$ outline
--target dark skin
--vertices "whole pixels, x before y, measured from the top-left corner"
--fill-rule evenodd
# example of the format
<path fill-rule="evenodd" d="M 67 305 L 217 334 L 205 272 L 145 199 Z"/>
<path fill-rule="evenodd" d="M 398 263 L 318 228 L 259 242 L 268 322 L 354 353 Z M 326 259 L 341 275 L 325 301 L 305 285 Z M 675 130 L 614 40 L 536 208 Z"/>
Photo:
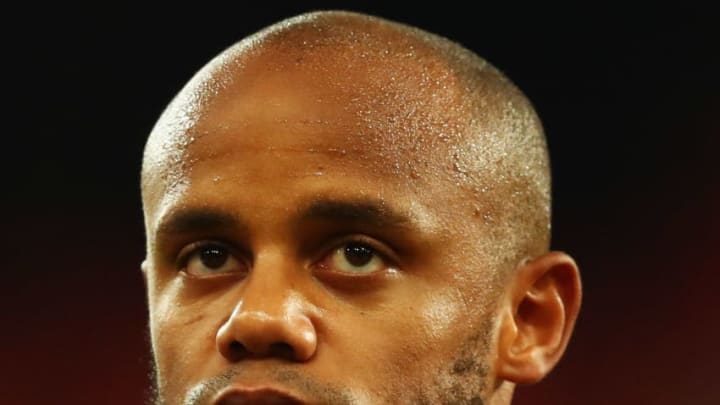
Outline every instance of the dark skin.
<path fill-rule="evenodd" d="M 235 52 L 200 73 L 173 103 L 155 128 L 146 150 L 143 173 L 143 199 L 149 247 L 143 270 L 147 280 L 152 342 L 157 371 L 158 401 L 169 404 L 252 403 L 510 403 L 514 384 L 540 381 L 560 359 L 571 333 L 580 303 L 580 277 L 574 261 L 565 253 L 540 251 L 524 255 L 506 269 L 499 265 L 504 245 L 489 237 L 495 224 L 473 215 L 478 206 L 471 183 L 459 183 L 451 150 L 472 140 L 462 124 L 470 109 L 452 101 L 463 99 L 451 86 L 419 86 L 411 79 L 420 76 L 417 65 L 398 57 L 379 65 L 360 60 L 359 51 L 327 47 L 298 57 L 285 51 L 289 41 L 279 38 L 254 50 Z M 451 124 L 456 129 L 449 144 L 440 146 L 432 135 Z M 486 178 L 493 171 L 478 170 L 462 178 Z M 376 32 L 360 19 L 359 32 Z M 450 76 L 439 63 L 433 74 Z M 289 31 L 293 42 L 306 33 Z M 344 68 L 349 62 L 358 63 L 350 72 Z M 487 210 L 499 219 L 504 213 Z"/>

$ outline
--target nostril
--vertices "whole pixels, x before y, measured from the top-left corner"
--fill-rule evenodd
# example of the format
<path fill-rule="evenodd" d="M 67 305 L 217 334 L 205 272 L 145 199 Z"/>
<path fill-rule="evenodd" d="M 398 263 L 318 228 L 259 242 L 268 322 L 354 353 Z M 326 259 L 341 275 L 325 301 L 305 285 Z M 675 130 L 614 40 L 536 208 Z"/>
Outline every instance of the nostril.
<path fill-rule="evenodd" d="M 283 342 L 276 342 L 271 344 L 269 348 L 272 355 L 288 359 L 293 359 L 295 356 L 295 351 L 291 345 L 287 343 Z"/>
<path fill-rule="evenodd" d="M 248 351 L 243 344 L 237 341 L 232 341 L 229 346 L 229 351 L 232 358 L 238 359 L 243 357 L 247 355 Z"/>

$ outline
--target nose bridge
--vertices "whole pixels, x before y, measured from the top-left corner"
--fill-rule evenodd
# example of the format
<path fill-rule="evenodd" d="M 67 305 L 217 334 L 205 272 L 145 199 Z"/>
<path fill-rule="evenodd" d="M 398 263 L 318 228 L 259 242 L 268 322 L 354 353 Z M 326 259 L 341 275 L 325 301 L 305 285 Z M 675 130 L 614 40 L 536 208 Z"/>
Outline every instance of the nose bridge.
<path fill-rule="evenodd" d="M 218 350 L 229 360 L 236 361 L 246 357 L 281 357 L 297 361 L 305 361 L 313 356 L 318 341 L 311 315 L 312 308 L 301 292 L 296 290 L 292 266 L 283 265 L 283 260 L 267 260 L 262 263 L 258 260 L 241 288 L 239 297 L 228 319 L 220 328 L 217 335 Z"/>
<path fill-rule="evenodd" d="M 296 289 L 298 273 L 288 255 L 278 251 L 258 255 L 256 262 L 241 291 L 241 297 L 233 311 L 233 316 L 251 317 L 270 322 L 277 322 L 290 319 L 302 313 L 306 306 L 301 292 Z"/>
<path fill-rule="evenodd" d="M 234 309 L 233 315 L 246 314 L 256 314 L 268 317 L 282 317 L 287 308 L 289 300 L 293 294 L 292 287 L 292 283 L 289 279 L 291 276 L 281 269 L 280 263 L 265 265 L 256 265 L 246 280 L 245 284 L 242 288 L 242 293 L 241 298 Z"/>

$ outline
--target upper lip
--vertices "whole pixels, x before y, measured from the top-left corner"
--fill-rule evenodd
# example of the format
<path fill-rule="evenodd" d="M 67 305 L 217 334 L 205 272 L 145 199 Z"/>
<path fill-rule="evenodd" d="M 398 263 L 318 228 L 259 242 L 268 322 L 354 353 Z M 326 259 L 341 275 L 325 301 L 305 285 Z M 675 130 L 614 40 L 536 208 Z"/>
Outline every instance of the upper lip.
<path fill-rule="evenodd" d="M 215 405 L 247 405 L 251 404 L 264 405 L 303 405 L 306 403 L 291 394 L 278 389 L 263 387 L 259 388 L 235 387 L 231 386 L 219 392 L 212 404 Z"/>

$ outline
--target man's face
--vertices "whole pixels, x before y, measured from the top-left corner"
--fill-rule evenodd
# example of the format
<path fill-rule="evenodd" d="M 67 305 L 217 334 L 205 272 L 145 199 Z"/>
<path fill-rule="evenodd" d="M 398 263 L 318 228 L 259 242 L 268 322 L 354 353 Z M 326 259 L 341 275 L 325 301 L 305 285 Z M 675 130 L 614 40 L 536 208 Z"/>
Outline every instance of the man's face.
<path fill-rule="evenodd" d="M 434 133 L 453 124 L 442 111 L 420 111 L 411 84 L 391 91 L 392 100 L 380 100 L 367 85 L 348 78 L 321 80 L 301 69 L 285 69 L 281 74 L 250 67 L 241 80 L 228 84 L 205 105 L 194 108 L 190 125 L 180 117 L 166 125 L 171 128 L 165 151 L 181 150 L 182 162 L 165 161 L 146 191 L 145 204 L 149 253 L 144 266 L 148 285 L 151 333 L 161 399 L 170 404 L 207 404 L 224 395 L 227 404 L 264 399 L 266 403 L 291 397 L 311 403 L 476 403 L 492 381 L 493 324 L 500 290 L 483 235 L 486 226 L 456 180 L 458 172 L 433 141 Z M 367 105 L 388 105 L 382 110 L 365 113 Z"/>

